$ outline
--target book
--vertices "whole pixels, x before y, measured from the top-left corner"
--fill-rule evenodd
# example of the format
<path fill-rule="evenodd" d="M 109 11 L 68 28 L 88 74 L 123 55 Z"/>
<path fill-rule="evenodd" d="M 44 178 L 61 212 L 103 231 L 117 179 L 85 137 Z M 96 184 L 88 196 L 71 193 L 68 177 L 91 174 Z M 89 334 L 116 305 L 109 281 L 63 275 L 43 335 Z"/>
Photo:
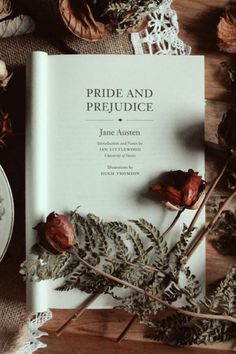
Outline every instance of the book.
<path fill-rule="evenodd" d="M 204 177 L 204 150 L 203 146 L 204 108 L 204 58 L 199 56 L 67 55 L 54 55 L 50 56 L 43 52 L 33 52 L 27 66 L 27 115 L 26 138 L 26 248 L 28 253 L 36 240 L 37 234 L 32 228 L 41 221 L 45 220 L 48 214 L 53 211 L 60 213 L 73 210 L 80 205 L 80 212 L 86 214 L 91 212 L 107 220 L 119 220 L 124 221 L 142 217 L 155 224 L 162 232 L 171 222 L 176 214 L 165 209 L 157 199 L 149 197 L 148 189 L 166 171 L 192 169 Z M 76 290 L 58 293 L 55 288 L 61 284 L 61 279 L 54 281 L 42 281 L 27 284 L 27 305 L 32 311 L 41 312 L 50 308 L 76 308 L 88 295 Z M 203 242 L 190 260 L 190 266 L 199 278 L 204 288 L 205 247 Z M 168 244 L 174 245 L 182 230 L 183 223 L 188 224 L 194 215 L 193 210 L 187 210 L 180 218 L 174 232 L 168 238 Z M 94 309 L 113 306 L 113 301 L 109 295 L 101 295 L 93 305 Z M 198 222 L 199 229 L 204 223 L 204 212 Z"/>

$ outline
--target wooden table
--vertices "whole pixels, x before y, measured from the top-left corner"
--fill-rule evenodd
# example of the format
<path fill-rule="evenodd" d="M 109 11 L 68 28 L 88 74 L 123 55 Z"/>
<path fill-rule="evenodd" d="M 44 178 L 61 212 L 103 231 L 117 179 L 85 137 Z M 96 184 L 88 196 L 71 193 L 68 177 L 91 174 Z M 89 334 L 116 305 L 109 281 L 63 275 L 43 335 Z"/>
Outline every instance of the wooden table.
<path fill-rule="evenodd" d="M 43 330 L 48 332 L 50 336 L 42 338 L 44 342 L 48 344 L 47 348 L 37 352 L 48 354 L 58 353 L 69 354 L 106 354 L 121 353 L 125 354 L 156 353 L 164 353 L 168 354 L 177 352 L 197 354 L 208 351 L 205 347 L 191 348 L 178 348 L 154 343 L 144 338 L 146 328 L 135 322 L 126 339 L 120 344 L 116 344 L 116 339 L 128 322 L 131 316 L 125 312 L 113 310 L 87 310 L 81 318 L 69 326 L 61 337 L 55 337 L 55 331 L 72 312 L 72 310 L 53 310 L 53 319 L 44 325 Z M 216 137 L 216 128 L 218 123 L 227 107 L 229 99 L 228 82 L 220 63 L 225 60 L 230 61 L 233 57 L 218 51 L 216 43 L 216 27 L 220 14 L 228 0 L 175 0 L 172 7 L 177 11 L 180 27 L 180 37 L 188 44 L 192 46 L 192 54 L 204 55 L 206 63 L 206 97 L 207 101 L 206 114 L 206 139 L 215 141 Z M 207 286 L 222 278 L 236 258 L 221 256 L 212 248 L 211 244 L 207 241 L 207 264 L 206 268 Z M 210 182 L 222 161 L 214 161 L 208 153 L 206 159 L 206 178 Z M 221 353 L 223 348 L 227 353 L 231 348 L 231 344 L 219 344 L 209 348 L 214 349 L 214 353 Z M 226 194 L 220 186 L 214 194 L 209 204 L 210 205 Z"/>

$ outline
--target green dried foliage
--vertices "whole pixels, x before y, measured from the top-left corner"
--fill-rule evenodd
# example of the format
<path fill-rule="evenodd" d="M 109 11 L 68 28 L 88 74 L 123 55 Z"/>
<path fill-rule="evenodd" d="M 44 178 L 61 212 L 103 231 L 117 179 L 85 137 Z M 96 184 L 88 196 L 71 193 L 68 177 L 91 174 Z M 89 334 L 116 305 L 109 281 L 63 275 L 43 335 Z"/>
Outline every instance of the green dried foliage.
<path fill-rule="evenodd" d="M 179 241 L 176 244 L 172 252 L 170 252 L 171 264 L 172 267 L 171 270 L 176 277 L 178 277 L 179 271 L 183 269 L 186 263 L 186 259 L 185 255 L 193 232 L 194 230 L 190 231 L 189 233 L 188 228 L 184 223 L 183 228 L 183 230 L 180 237 Z"/>
<path fill-rule="evenodd" d="M 38 281 L 42 280 L 55 279 L 63 277 L 70 273 L 78 263 L 78 261 L 76 261 L 68 254 L 64 254 L 59 257 L 55 255 L 49 253 L 45 250 L 40 247 L 36 244 L 32 249 L 32 253 L 28 256 L 27 260 L 22 263 L 20 272 L 23 276 L 23 278 L 32 281 Z M 71 266 L 73 262 L 73 267 Z"/>
<path fill-rule="evenodd" d="M 129 29 L 138 27 L 145 17 L 151 12 L 156 10 L 159 5 L 161 1 L 159 0 L 132 0 L 128 1 L 122 0 L 107 0 L 109 1 L 104 1 L 103 16 L 108 23 L 119 33 L 123 33 Z"/>
<path fill-rule="evenodd" d="M 105 222 L 93 214 L 89 214 L 85 217 L 76 212 L 70 212 L 71 220 L 75 226 L 77 237 L 76 251 L 78 255 L 92 265 L 118 278 L 134 285 L 162 299 L 171 304 L 177 303 L 179 307 L 188 309 L 193 312 L 200 312 L 203 308 L 208 311 L 220 311 L 226 315 L 236 316 L 236 266 L 222 281 L 212 296 L 200 301 L 199 296 L 201 291 L 200 284 L 186 263 L 185 253 L 188 246 L 191 235 L 185 226 L 178 242 L 173 250 L 169 251 L 167 244 L 155 226 L 143 219 L 131 220 L 127 223 L 114 221 Z M 118 301 L 118 307 L 138 316 L 141 322 L 154 328 L 153 339 L 171 343 L 185 345 L 211 342 L 217 340 L 225 341 L 235 334 L 234 325 L 225 321 L 211 320 L 198 320 L 178 313 L 166 317 L 162 320 L 156 321 L 154 317 L 161 312 L 163 317 L 166 313 L 166 307 L 144 294 L 137 293 L 100 275 L 81 264 L 72 253 L 66 253 L 62 255 L 52 255 L 36 245 L 28 259 L 22 265 L 21 272 L 26 279 L 33 281 L 62 278 L 63 284 L 56 290 L 61 291 L 69 291 L 73 289 L 79 289 L 89 294 L 94 293 L 105 293 L 109 294 Z"/>
<path fill-rule="evenodd" d="M 176 345 L 182 345 L 203 344 L 212 343 L 218 341 L 224 342 L 234 337 L 235 330 L 235 326 L 228 322 L 221 321 L 215 320 L 199 320 L 193 321 L 188 317 L 180 314 L 176 314 L 165 318 L 167 319 L 157 322 L 155 328 L 155 334 L 149 337 L 155 340 Z"/>
<path fill-rule="evenodd" d="M 226 276 L 220 283 L 211 297 L 207 298 L 205 298 L 203 302 L 206 307 L 210 310 L 218 310 L 220 309 L 223 314 L 227 315 L 236 316 L 236 265 L 234 265 L 231 270 Z"/>

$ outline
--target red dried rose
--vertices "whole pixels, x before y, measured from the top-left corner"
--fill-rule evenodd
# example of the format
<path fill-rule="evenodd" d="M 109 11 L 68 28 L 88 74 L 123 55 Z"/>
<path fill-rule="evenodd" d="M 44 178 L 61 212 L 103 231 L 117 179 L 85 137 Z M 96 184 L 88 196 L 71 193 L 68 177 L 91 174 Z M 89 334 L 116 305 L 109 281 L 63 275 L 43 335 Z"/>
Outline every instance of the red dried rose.
<path fill-rule="evenodd" d="M 218 128 L 218 138 L 219 144 L 220 144 L 225 148 L 229 149 L 230 150 L 236 150 L 236 111 L 232 110 L 228 110 L 223 116 L 222 120 L 219 125 Z"/>
<path fill-rule="evenodd" d="M 46 223 L 42 222 L 37 225 L 34 229 L 38 230 L 41 245 L 50 252 L 56 254 L 61 254 L 68 250 L 76 244 L 75 235 L 75 231 L 73 226 L 68 216 L 66 215 L 59 215 L 53 212 L 47 216 Z"/>
<path fill-rule="evenodd" d="M 198 172 L 195 172 L 190 168 L 187 173 L 180 170 L 174 171 L 170 171 L 169 175 L 170 181 L 165 185 L 158 183 L 153 186 L 151 190 L 158 192 L 161 198 L 165 203 L 166 207 L 171 210 L 182 210 L 183 208 L 192 209 L 197 209 L 202 199 L 204 193 L 205 185 L 205 181 L 198 174 Z"/>
<path fill-rule="evenodd" d="M 0 148 L 3 148 L 5 145 L 3 138 L 12 133 L 12 130 L 11 121 L 9 117 L 8 113 L 5 112 L 1 106 L 0 107 Z"/>

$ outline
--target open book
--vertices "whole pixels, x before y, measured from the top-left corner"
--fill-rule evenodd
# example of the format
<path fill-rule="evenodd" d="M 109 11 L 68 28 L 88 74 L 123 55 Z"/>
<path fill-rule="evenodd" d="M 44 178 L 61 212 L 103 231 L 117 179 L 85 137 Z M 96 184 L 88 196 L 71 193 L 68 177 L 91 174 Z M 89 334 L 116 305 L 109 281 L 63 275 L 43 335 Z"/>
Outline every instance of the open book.
<path fill-rule="evenodd" d="M 28 253 L 36 238 L 36 233 L 32 228 L 53 211 L 58 213 L 73 210 L 79 205 L 82 213 L 94 213 L 106 220 L 124 220 L 144 218 L 155 224 L 163 232 L 171 222 L 176 214 L 166 210 L 157 200 L 148 197 L 148 189 L 162 173 L 171 170 L 180 170 L 187 171 L 190 167 L 204 177 L 203 127 L 204 123 L 204 58 L 197 56 L 136 56 L 62 55 L 50 56 L 42 52 L 33 52 L 27 68 L 28 115 L 26 135 L 26 245 Z M 53 290 L 60 284 L 60 280 L 28 284 L 27 301 L 32 311 L 43 311 L 49 308 L 62 308 L 77 307 L 88 295 L 75 290 L 63 293 Z M 192 269 L 203 283 L 205 251 L 203 242 L 190 261 Z M 195 213 L 191 210 L 183 213 L 173 233 L 168 236 L 168 242 L 173 246 L 182 231 L 183 222 L 188 224 Z M 98 298 L 92 307 L 98 308 L 112 306 L 113 300 L 107 295 Z M 199 228 L 204 222 L 204 214 L 197 223 Z"/>

